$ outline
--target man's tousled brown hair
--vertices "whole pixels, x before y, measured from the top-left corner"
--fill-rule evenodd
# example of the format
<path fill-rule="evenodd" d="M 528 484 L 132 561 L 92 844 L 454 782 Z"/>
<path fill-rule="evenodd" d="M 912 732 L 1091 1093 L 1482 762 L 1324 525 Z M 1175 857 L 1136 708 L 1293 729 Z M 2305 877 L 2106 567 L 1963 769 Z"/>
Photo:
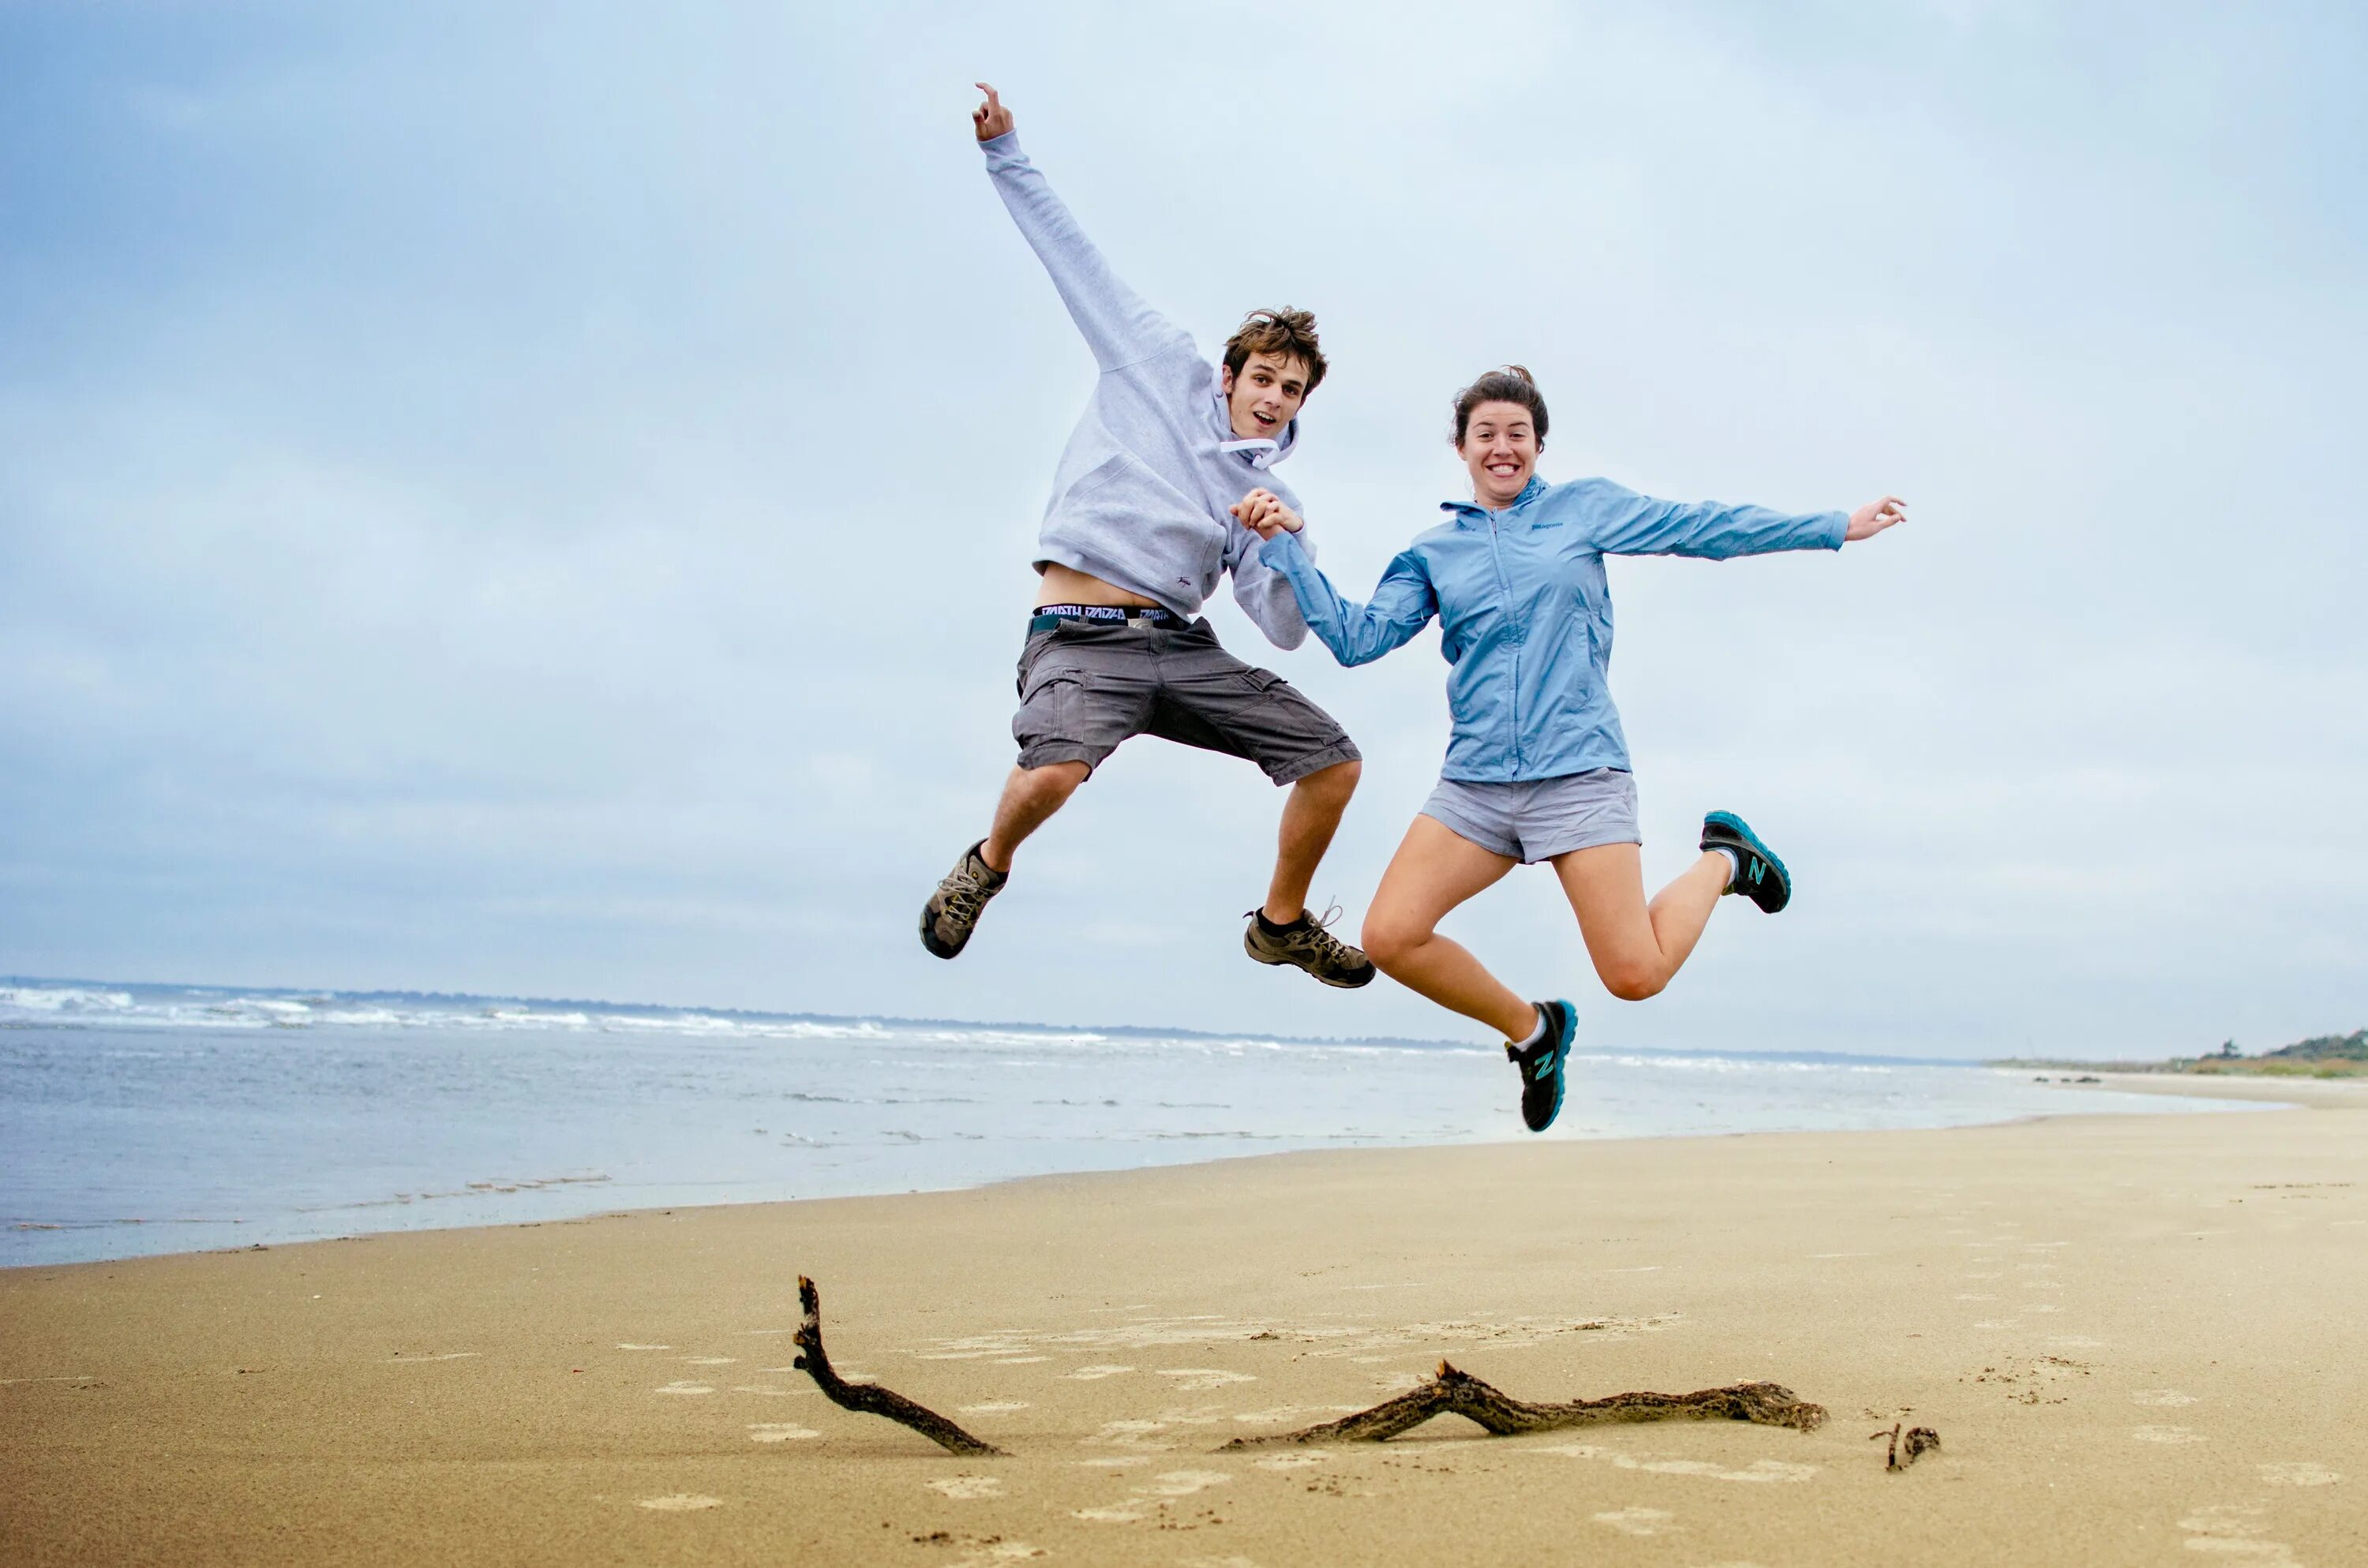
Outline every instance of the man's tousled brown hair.
<path fill-rule="evenodd" d="M 1252 311 L 1226 343 L 1224 363 L 1228 371 L 1237 378 L 1252 354 L 1271 354 L 1302 359 L 1307 367 L 1305 392 L 1311 394 L 1326 375 L 1326 362 L 1319 346 L 1315 319 L 1311 312 L 1289 308 Z"/>

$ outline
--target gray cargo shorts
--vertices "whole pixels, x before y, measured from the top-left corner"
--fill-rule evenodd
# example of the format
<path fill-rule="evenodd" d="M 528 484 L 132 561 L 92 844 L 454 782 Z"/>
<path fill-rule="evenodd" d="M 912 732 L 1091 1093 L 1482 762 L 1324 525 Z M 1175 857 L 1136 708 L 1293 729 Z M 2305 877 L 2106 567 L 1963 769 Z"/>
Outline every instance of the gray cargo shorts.
<path fill-rule="evenodd" d="M 1093 769 L 1128 738 L 1143 733 L 1253 761 L 1279 786 L 1361 756 L 1336 721 L 1278 675 L 1248 665 L 1224 651 L 1206 620 L 1097 622 L 1064 619 L 1045 630 L 1031 630 L 1018 663 L 1019 706 L 1012 726 L 1023 769 L 1077 760 Z"/>
<path fill-rule="evenodd" d="M 1571 775 L 1519 782 L 1481 782 L 1442 778 L 1419 811 L 1471 842 L 1501 856 L 1531 865 L 1575 850 L 1621 843 L 1641 843 L 1634 775 L 1622 769 L 1600 768 Z"/>

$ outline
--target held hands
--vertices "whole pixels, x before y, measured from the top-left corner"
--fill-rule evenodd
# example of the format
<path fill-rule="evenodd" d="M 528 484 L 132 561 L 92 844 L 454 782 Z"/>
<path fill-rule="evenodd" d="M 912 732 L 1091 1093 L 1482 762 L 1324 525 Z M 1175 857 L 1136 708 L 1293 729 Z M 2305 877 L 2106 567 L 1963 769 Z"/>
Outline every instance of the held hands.
<path fill-rule="evenodd" d="M 1845 543 L 1862 540 L 1906 520 L 1906 503 L 1897 497 L 1886 495 L 1880 500 L 1861 506 L 1850 514 L 1845 536 Z"/>
<path fill-rule="evenodd" d="M 1010 110 L 1002 105 L 996 90 L 990 85 L 981 82 L 973 85 L 985 94 L 985 101 L 973 110 L 973 118 L 976 139 L 983 142 L 1010 132 L 1016 123 Z"/>
<path fill-rule="evenodd" d="M 1232 515 L 1262 540 L 1270 540 L 1282 532 L 1299 532 L 1304 524 L 1301 517 L 1269 490 L 1259 488 L 1251 491 L 1229 508 Z"/>

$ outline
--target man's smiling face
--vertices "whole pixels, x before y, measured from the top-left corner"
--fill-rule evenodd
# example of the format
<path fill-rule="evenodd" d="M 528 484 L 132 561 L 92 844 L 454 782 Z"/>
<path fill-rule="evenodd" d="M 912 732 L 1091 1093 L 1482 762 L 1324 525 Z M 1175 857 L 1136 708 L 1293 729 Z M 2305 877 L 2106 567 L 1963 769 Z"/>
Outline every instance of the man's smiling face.
<path fill-rule="evenodd" d="M 1237 375 L 1229 366 L 1224 369 L 1222 384 L 1235 437 L 1241 438 L 1263 438 L 1279 440 L 1304 402 L 1307 392 L 1308 366 L 1301 358 L 1272 353 L 1255 353 L 1248 356 Z"/>

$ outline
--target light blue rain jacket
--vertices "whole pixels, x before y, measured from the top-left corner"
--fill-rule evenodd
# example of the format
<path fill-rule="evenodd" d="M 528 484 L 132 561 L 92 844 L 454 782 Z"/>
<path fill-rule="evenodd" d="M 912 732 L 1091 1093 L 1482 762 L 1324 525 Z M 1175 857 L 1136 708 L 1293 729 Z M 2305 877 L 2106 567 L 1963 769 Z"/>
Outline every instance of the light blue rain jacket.
<path fill-rule="evenodd" d="M 1676 503 L 1648 498 L 1600 477 L 1549 486 L 1534 475 L 1511 506 L 1495 514 L 1469 502 L 1442 504 L 1451 520 L 1425 532 L 1392 562 L 1368 604 L 1344 600 L 1288 532 L 1260 545 L 1261 559 L 1288 577 L 1310 628 L 1345 666 L 1370 663 L 1406 642 L 1436 615 L 1441 623 L 1452 729 L 1441 776 L 1461 781 L 1508 782 L 1554 778 L 1600 768 L 1630 769 L 1624 737 L 1606 681 L 1614 624 L 1602 558 L 1607 554 L 1670 554 L 1716 559 L 1809 548 L 1839 549 L 1849 522 L 1840 511 L 1793 517 L 1756 506 Z"/>

